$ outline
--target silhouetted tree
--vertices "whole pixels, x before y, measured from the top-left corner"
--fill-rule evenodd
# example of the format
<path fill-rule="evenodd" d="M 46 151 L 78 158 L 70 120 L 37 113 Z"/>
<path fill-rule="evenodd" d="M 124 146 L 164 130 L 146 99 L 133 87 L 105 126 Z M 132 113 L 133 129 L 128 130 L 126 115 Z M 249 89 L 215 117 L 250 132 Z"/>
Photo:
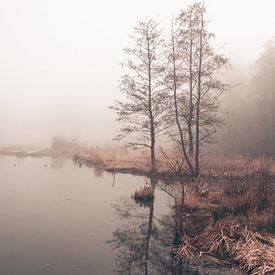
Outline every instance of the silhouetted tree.
<path fill-rule="evenodd" d="M 153 173 L 156 169 L 156 159 L 155 154 L 156 138 L 163 133 L 165 129 L 163 116 L 166 108 L 165 100 L 167 96 L 160 81 L 160 75 L 164 70 L 161 59 L 161 49 L 163 44 L 163 40 L 157 23 L 150 19 L 145 21 L 139 22 L 138 26 L 134 29 L 134 33 L 131 37 L 134 43 L 133 47 L 125 49 L 128 59 L 124 65 L 128 69 L 127 73 L 123 75 L 120 85 L 120 91 L 127 96 L 125 100 L 116 101 L 115 105 L 110 108 L 114 109 L 117 115 L 117 121 L 122 124 L 119 135 L 115 139 L 120 140 L 127 138 L 127 145 L 133 148 L 149 148 L 151 153 L 151 170 Z"/>
<path fill-rule="evenodd" d="M 172 132 L 169 133 L 170 137 L 174 140 L 179 144 L 183 154 L 183 156 L 187 163 L 192 176 L 194 175 L 194 169 L 190 158 L 187 151 L 187 147 L 185 137 L 185 125 L 182 121 L 182 115 L 185 110 L 185 106 L 182 104 L 185 100 L 181 92 L 179 96 L 179 91 L 183 85 L 182 65 L 182 61 L 180 53 L 180 48 L 177 42 L 176 38 L 176 34 L 174 31 L 174 21 L 172 21 L 171 37 L 171 41 L 167 45 L 168 64 L 164 80 L 165 85 L 172 93 L 172 107 L 168 111 L 171 115 L 172 120 L 172 124 L 175 122 L 177 128 L 176 135 Z M 191 146 L 189 149 L 191 150 Z M 190 145 L 190 138 L 189 143 Z"/>
<path fill-rule="evenodd" d="M 227 66 L 228 60 L 218 53 L 211 45 L 211 41 L 215 36 L 207 30 L 207 21 L 204 19 L 205 9 L 202 3 L 195 3 L 186 10 L 182 11 L 176 20 L 176 29 L 171 34 L 171 43 L 167 45 L 170 49 L 168 57 L 170 66 L 166 78 L 166 83 L 170 81 L 170 88 L 173 92 L 175 121 L 177 127 L 179 139 L 178 142 L 182 148 L 183 156 L 187 163 L 192 176 L 199 177 L 200 169 L 200 150 L 202 143 L 211 141 L 211 136 L 216 133 L 217 127 L 221 125 L 222 121 L 220 109 L 220 104 L 219 97 L 230 87 L 218 78 L 218 73 Z M 195 157 L 192 157 L 195 149 Z"/>

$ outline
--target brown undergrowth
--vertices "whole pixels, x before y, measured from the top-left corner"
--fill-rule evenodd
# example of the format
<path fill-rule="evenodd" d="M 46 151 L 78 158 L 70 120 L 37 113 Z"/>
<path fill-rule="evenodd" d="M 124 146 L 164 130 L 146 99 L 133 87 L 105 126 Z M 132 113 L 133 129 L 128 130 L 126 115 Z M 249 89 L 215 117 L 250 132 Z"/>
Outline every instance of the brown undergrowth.
<path fill-rule="evenodd" d="M 223 185 L 220 192 L 209 192 L 208 196 L 202 198 L 195 187 L 191 193 L 191 199 L 188 199 L 188 191 L 185 202 L 185 209 L 184 230 L 182 234 L 181 242 L 175 252 L 178 258 L 193 261 L 202 261 L 219 266 L 232 266 L 236 265 L 249 274 L 257 275 L 270 274 L 275 274 L 275 224 L 274 220 L 275 206 L 274 184 L 263 181 L 258 181 L 254 182 L 232 182 Z"/>
<path fill-rule="evenodd" d="M 240 268 L 250 274 L 256 275 L 261 274 L 273 274 L 275 271 L 275 246 L 274 239 L 261 235 L 241 226 L 237 223 L 221 220 L 217 222 L 209 224 L 200 234 L 192 238 L 185 234 L 182 236 L 182 242 L 177 251 L 177 256 L 181 258 L 185 258 L 193 260 L 198 259 L 209 262 L 219 266 L 229 266 L 235 264 L 239 264 Z"/>

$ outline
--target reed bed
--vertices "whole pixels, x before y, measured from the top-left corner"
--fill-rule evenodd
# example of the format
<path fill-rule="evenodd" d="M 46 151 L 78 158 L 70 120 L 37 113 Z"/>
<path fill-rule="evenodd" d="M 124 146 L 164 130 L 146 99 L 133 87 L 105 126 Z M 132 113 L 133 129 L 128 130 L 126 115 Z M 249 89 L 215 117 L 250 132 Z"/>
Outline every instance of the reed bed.
<path fill-rule="evenodd" d="M 219 180 L 234 179 L 240 180 L 248 179 L 275 178 L 275 163 L 272 159 L 261 156 L 257 157 L 223 155 L 203 154 L 201 158 L 201 177 L 208 179 L 215 179 Z M 93 148 L 89 149 L 83 150 L 76 154 L 74 158 L 77 160 L 81 160 L 85 163 L 92 165 L 99 165 L 110 171 L 117 171 L 130 173 L 133 172 L 140 174 L 148 174 L 150 171 L 150 157 L 147 151 L 136 151 L 117 148 Z M 157 158 L 157 170 L 160 177 L 172 176 L 169 167 L 159 151 L 156 152 Z M 189 176 L 188 170 L 185 177 Z"/>
<path fill-rule="evenodd" d="M 196 259 L 206 261 L 219 266 L 224 266 L 238 264 L 241 269 L 252 275 L 275 274 L 275 242 L 272 238 L 264 236 L 242 227 L 238 224 L 230 223 L 221 220 L 217 222 L 209 224 L 198 236 L 190 237 L 183 233 L 181 244 L 177 251 L 177 256 L 181 258 Z"/>
<path fill-rule="evenodd" d="M 222 179 L 252 179 L 269 178 L 275 176 L 275 163 L 272 159 L 262 156 L 255 157 L 241 156 L 242 155 L 232 156 L 220 155 L 204 154 L 201 159 L 202 165 L 202 175 L 213 178 Z"/>
<path fill-rule="evenodd" d="M 150 186 L 146 186 L 145 184 L 145 186 L 141 188 L 138 190 L 136 190 L 133 196 L 136 202 L 149 202 L 153 201 L 154 197 L 154 188 Z"/>

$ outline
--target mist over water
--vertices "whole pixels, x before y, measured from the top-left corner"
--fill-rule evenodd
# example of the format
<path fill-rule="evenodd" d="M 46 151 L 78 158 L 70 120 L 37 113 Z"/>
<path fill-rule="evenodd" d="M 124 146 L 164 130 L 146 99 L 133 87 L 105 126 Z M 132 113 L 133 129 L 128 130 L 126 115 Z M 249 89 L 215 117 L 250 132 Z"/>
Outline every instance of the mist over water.
<path fill-rule="evenodd" d="M 130 42 L 128 37 L 137 21 L 150 16 L 160 19 L 162 27 L 170 23 L 172 13 L 176 13 L 194 1 L 130 1 L 123 0 L 118 2 L 108 1 L 48 1 L 44 2 L 31 0 L 23 1 L 14 0 L 0 2 L 0 145 L 28 144 L 29 145 L 46 146 L 50 144 L 52 136 L 60 135 L 94 145 L 110 143 L 115 134 L 116 127 L 113 112 L 107 108 L 119 97 L 118 81 L 121 75 L 120 62 L 124 59 L 123 50 Z M 215 44 L 219 47 L 224 46 L 222 51 L 242 65 L 245 70 L 251 70 L 247 66 L 255 61 L 263 50 L 263 46 L 274 35 L 275 21 L 273 14 L 275 7 L 273 1 L 227 1 L 209 0 L 204 2 L 211 22 L 208 28 L 216 34 Z"/>

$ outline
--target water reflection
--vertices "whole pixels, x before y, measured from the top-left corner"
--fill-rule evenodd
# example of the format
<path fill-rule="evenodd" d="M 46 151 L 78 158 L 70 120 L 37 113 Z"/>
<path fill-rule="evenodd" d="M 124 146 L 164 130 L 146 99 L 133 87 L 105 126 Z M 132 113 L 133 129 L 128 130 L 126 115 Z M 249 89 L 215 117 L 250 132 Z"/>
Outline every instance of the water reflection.
<path fill-rule="evenodd" d="M 110 241 L 116 253 L 116 261 L 118 269 L 117 271 L 121 274 L 168 274 L 171 272 L 171 268 L 174 264 L 173 260 L 169 255 L 169 248 L 171 248 L 171 244 L 167 235 L 168 231 L 166 227 L 168 225 L 164 220 L 168 217 L 156 217 L 154 214 L 154 210 L 155 203 L 154 199 L 149 203 L 140 204 L 129 198 L 125 198 L 113 205 L 121 220 L 125 219 L 123 224 L 113 232 L 113 239 Z M 157 183 L 154 179 L 150 179 L 155 194 Z M 169 230 L 173 230 L 174 226 L 169 224 Z M 172 274 L 177 274 L 173 272 Z"/>
<path fill-rule="evenodd" d="M 154 241 L 157 230 L 153 224 L 153 219 L 154 205 L 152 202 L 149 207 L 143 208 L 141 209 L 145 211 L 140 211 L 141 208 L 130 199 L 122 199 L 115 207 L 118 212 L 121 219 L 127 219 L 127 222 L 118 228 L 113 233 L 113 238 L 110 242 L 115 250 L 116 252 L 116 257 L 117 271 L 121 274 L 148 274 L 148 265 L 154 263 L 154 260 L 152 252 L 152 248 L 154 245 Z"/>
<path fill-rule="evenodd" d="M 104 169 L 96 167 L 93 168 L 93 173 L 96 178 L 100 178 L 103 177 L 104 171 Z"/>
<path fill-rule="evenodd" d="M 67 160 L 63 158 L 59 157 L 61 158 L 56 157 L 52 157 L 51 160 L 51 164 L 50 166 L 55 169 L 60 169 L 64 168 L 65 165 Z"/>

